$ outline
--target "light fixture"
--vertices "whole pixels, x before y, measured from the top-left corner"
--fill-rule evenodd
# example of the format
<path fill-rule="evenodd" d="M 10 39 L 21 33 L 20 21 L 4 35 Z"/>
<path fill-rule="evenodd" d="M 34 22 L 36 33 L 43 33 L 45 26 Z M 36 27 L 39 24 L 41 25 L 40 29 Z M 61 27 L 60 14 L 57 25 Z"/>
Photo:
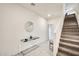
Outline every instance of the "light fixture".
<path fill-rule="evenodd" d="M 52 16 L 50 15 L 52 14 L 48 14 L 48 17 Z"/>

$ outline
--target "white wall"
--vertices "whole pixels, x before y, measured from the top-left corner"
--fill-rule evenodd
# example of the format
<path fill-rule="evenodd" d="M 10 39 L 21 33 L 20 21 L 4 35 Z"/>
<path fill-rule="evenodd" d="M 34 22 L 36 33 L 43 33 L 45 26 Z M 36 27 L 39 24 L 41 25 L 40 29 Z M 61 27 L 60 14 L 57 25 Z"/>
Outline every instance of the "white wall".
<path fill-rule="evenodd" d="M 48 20 L 48 24 L 53 24 L 54 26 L 54 31 L 53 32 L 54 36 L 52 37 L 56 36 L 55 37 L 53 40 L 53 54 L 55 57 L 58 51 L 59 44 L 61 35 L 63 25 L 64 19 L 64 15 L 65 17 L 64 12 L 64 6 L 63 8 L 64 5 L 62 3 L 61 7 L 62 7 L 60 11 L 61 14 L 58 16 L 58 14 L 56 18 L 56 16 L 54 17 L 53 15 L 54 18 Z"/>
<path fill-rule="evenodd" d="M 79 27 L 79 15 L 78 10 L 75 10 L 78 8 L 76 8 L 72 10 L 71 9 L 70 14 L 75 14 L 77 21 Z"/>
<path fill-rule="evenodd" d="M 76 10 L 75 13 L 78 25 L 79 27 L 79 15 Z"/>
<path fill-rule="evenodd" d="M 67 9 L 69 14 L 71 14 L 75 13 L 78 24 L 79 26 L 79 4 L 77 3 L 75 4 L 71 3 L 73 4 L 68 3 L 70 4 L 65 4 L 65 9 Z"/>
<path fill-rule="evenodd" d="M 0 55 L 13 55 L 19 52 L 20 51 L 20 47 L 21 48 L 23 44 L 20 40 L 26 38 L 24 37 L 31 35 L 24 30 L 24 25 L 26 21 L 31 20 L 33 23 L 34 21 L 34 29 L 32 33 L 30 34 L 34 36 L 39 36 L 40 38 L 39 40 L 38 38 L 38 43 L 42 42 L 43 41 L 48 39 L 47 30 L 47 23 L 45 19 L 31 12 L 24 8 L 19 6 L 20 5 L 12 4 L 0 4 Z M 28 44 L 25 45 L 24 43 L 25 46 L 23 46 L 24 47 L 27 47 Z M 34 44 L 33 42 L 32 44 Z M 22 45 L 21 44 L 22 43 Z"/>
<path fill-rule="evenodd" d="M 63 21 L 64 21 L 64 17 L 61 18 L 51 19 L 51 20 L 49 20 L 49 24 L 53 24 L 54 25 L 54 31 L 53 31 L 54 36 L 53 37 L 55 38 L 53 39 L 53 55 L 55 56 L 57 53 L 58 52 L 58 46 L 59 46 L 60 37 L 61 37 L 62 26 L 63 27 Z M 54 36 L 55 36 L 55 37 Z"/>

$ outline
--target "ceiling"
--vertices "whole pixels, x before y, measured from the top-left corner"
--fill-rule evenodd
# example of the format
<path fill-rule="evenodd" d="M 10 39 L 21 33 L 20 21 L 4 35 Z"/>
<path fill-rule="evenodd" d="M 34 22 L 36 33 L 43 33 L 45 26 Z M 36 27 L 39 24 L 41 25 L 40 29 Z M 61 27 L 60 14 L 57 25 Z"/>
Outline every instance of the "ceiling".
<path fill-rule="evenodd" d="M 34 4 L 27 3 L 23 4 L 19 4 L 29 10 L 34 12 L 40 16 L 44 17 L 46 19 L 56 18 L 61 16 L 63 13 L 63 4 L 59 3 L 36 3 Z"/>
<path fill-rule="evenodd" d="M 79 4 L 77 3 L 64 3 L 66 4 L 58 3 L 22 3 L 24 4 L 20 4 L 20 5 L 29 10 L 44 18 L 46 19 L 50 19 L 60 17 L 66 12 L 73 10 L 77 10 L 78 12 L 79 7 L 78 6 Z"/>
<path fill-rule="evenodd" d="M 66 3 L 65 6 L 65 12 L 72 11 L 73 10 L 78 12 L 79 6 L 78 8 L 79 4 L 79 3 Z"/>
<path fill-rule="evenodd" d="M 79 3 L 65 3 L 65 9 L 76 8 L 78 4 Z"/>

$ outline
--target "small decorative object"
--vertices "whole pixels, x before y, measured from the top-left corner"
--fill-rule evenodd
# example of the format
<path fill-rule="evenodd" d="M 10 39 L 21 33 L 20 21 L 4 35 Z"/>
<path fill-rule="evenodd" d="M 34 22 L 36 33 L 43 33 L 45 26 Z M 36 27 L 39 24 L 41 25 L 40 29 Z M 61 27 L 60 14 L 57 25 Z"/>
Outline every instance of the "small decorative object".
<path fill-rule="evenodd" d="M 35 40 L 41 38 L 39 37 L 32 37 L 32 40 Z"/>
<path fill-rule="evenodd" d="M 20 40 L 23 42 L 27 42 L 29 40 L 25 38 L 25 39 Z"/>
<path fill-rule="evenodd" d="M 32 39 L 32 36 L 30 36 L 30 39 Z"/>
<path fill-rule="evenodd" d="M 27 39 L 26 38 L 24 42 L 27 42 L 29 40 Z"/>

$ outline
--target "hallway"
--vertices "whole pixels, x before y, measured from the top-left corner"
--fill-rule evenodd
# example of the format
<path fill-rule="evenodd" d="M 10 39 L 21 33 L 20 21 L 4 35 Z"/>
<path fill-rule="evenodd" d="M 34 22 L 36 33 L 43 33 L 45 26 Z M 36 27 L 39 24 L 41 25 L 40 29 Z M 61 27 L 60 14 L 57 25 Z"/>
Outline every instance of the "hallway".
<path fill-rule="evenodd" d="M 12 4 L 14 3 L 9 4 L 9 3 L 7 4 L 3 3 L 5 4 L 0 4 L 0 56 L 15 56 L 13 55 L 18 56 L 56 56 L 57 54 L 62 56 L 65 55 L 79 55 L 79 45 L 78 47 L 79 43 L 79 39 L 78 41 L 79 37 L 78 37 L 79 35 L 79 6 L 78 2 L 77 4 L 71 3 L 73 4 L 67 3 L 54 3 L 56 4 L 52 3 L 28 3 Z M 65 21 L 64 22 L 64 17 L 65 17 Z M 52 50 L 50 49 L 51 47 L 52 46 Z M 73 15 L 71 14 L 75 14 L 75 16 Z M 75 50 L 76 52 L 76 53 L 74 52 Z M 50 43 L 51 45 L 49 45 Z M 66 15 L 66 18 L 65 16 Z M 46 41 L 47 40 L 49 41 Z"/>

